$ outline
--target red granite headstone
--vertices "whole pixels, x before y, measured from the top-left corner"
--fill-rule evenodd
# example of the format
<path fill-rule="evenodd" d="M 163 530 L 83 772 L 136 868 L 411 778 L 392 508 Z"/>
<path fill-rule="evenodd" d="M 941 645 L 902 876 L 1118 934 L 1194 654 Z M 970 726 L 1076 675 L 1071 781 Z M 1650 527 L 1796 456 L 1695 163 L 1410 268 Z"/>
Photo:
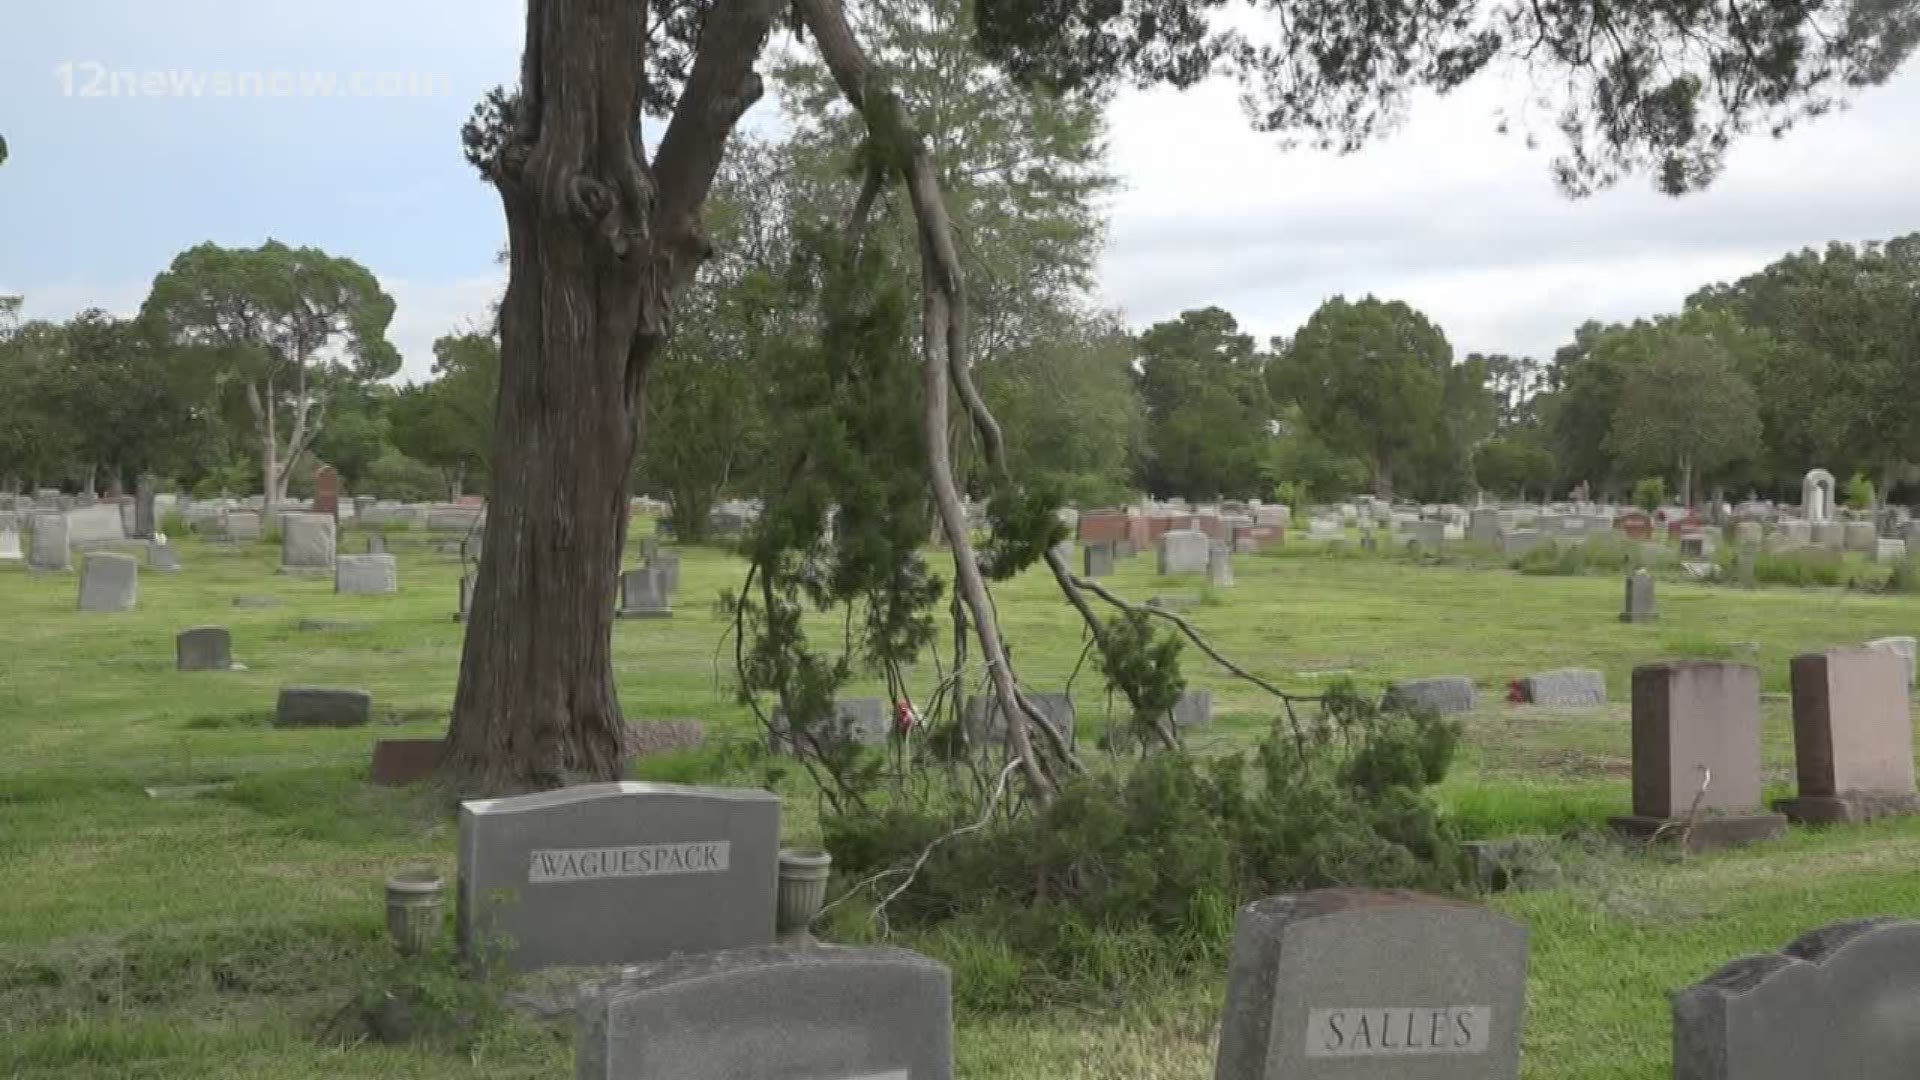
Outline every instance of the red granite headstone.
<path fill-rule="evenodd" d="M 1622 533 L 1629 539 L 1639 541 L 1651 539 L 1653 532 L 1653 522 L 1651 517 L 1646 511 L 1635 509 L 1616 516 L 1614 520 L 1614 528 Z"/>
<path fill-rule="evenodd" d="M 444 740 L 439 738 L 422 739 L 382 739 L 374 745 L 370 774 L 371 782 L 381 786 L 402 786 L 428 779 L 437 768 L 443 751 Z"/>
<path fill-rule="evenodd" d="M 338 471 L 330 465 L 323 465 L 314 472 L 313 481 L 312 513 L 323 514 L 337 519 L 340 493 L 340 485 Z"/>

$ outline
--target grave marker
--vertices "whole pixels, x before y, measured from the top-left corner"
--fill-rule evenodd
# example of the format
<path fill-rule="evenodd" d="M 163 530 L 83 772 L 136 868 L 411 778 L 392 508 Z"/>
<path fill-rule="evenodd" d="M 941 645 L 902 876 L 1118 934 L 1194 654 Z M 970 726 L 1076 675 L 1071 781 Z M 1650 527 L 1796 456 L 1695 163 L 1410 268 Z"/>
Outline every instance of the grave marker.
<path fill-rule="evenodd" d="M 963 724 L 969 738 L 977 745 L 1001 742 L 1006 737 L 1006 727 L 997 697 L 989 693 L 967 697 L 963 710 Z M 1059 731 L 1063 738 L 1071 742 L 1075 723 L 1075 710 L 1070 696 L 1063 692 L 1029 693 L 1024 695 Z"/>
<path fill-rule="evenodd" d="M 835 700 L 835 715 L 825 722 L 825 730 L 817 730 L 810 733 L 811 740 L 825 747 L 845 742 L 866 746 L 886 745 L 891 728 L 887 703 L 879 698 L 853 698 Z M 770 717 L 769 751 L 775 753 L 788 753 L 793 751 L 793 733 L 788 725 L 784 708 L 776 705 Z"/>
<path fill-rule="evenodd" d="M 1330 889 L 1264 899 L 1242 908 L 1236 924 L 1214 1080 L 1353 1080 L 1357 1078 L 1418 1078 L 1422 1080 L 1511 1080 L 1517 1075 L 1527 967 L 1527 931 L 1516 922 L 1475 905 L 1402 891 Z"/>
<path fill-rule="evenodd" d="M 1521 681 L 1528 702 L 1539 706 L 1563 708 L 1587 708 L 1605 706 L 1606 692 L 1604 677 L 1601 672 L 1589 669 L 1564 669 L 1534 674 Z"/>
<path fill-rule="evenodd" d="M 334 562 L 336 595 L 367 595 L 388 594 L 397 593 L 397 562 L 393 555 L 337 555 Z"/>
<path fill-rule="evenodd" d="M 181 671 L 224 671 L 232 669 L 230 632 L 225 628 L 218 626 L 198 626 L 182 631 L 176 637 L 176 670 Z"/>
<path fill-rule="evenodd" d="M 71 544 L 67 518 L 60 512 L 36 512 L 29 516 L 29 534 L 28 567 L 30 571 L 63 572 L 71 569 Z"/>
<path fill-rule="evenodd" d="M 84 612 L 116 613 L 133 610 L 137 603 L 138 562 L 133 556 L 107 552 L 96 552 L 83 555 L 77 610 Z"/>
<path fill-rule="evenodd" d="M 336 523 L 334 517 L 315 513 L 300 513 L 290 512 L 282 516 L 282 573 L 325 573 L 333 570 L 336 550 Z"/>
<path fill-rule="evenodd" d="M 576 1080 L 951 1080 L 953 1071 L 950 975 L 942 964 L 903 949 L 823 947 L 769 947 L 682 958 L 628 969 L 618 977 L 589 986 L 580 1006 L 576 1049 Z"/>
<path fill-rule="evenodd" d="M 1633 837 L 1682 839 L 1690 850 L 1704 850 L 1776 838 L 1785 833 L 1785 817 L 1761 810 L 1759 671 L 1752 666 L 1714 661 L 1681 661 L 1637 666 L 1632 675 L 1632 815 L 1611 819 L 1614 828 Z"/>
<path fill-rule="evenodd" d="M 340 480 L 337 469 L 330 465 L 323 465 L 314 471 L 312 482 L 313 494 L 311 502 L 312 513 L 337 521 L 339 514 Z"/>
<path fill-rule="evenodd" d="M 1741 958 L 1673 996 L 1673 1078 L 1686 1080 L 1913 1080 L 1920 1057 L 1920 922 L 1884 918 L 1832 924 L 1803 935 L 1777 953 Z"/>
<path fill-rule="evenodd" d="M 1430 711 L 1441 716 L 1472 712 L 1475 704 L 1475 690 L 1471 679 L 1464 677 L 1437 677 L 1423 679 L 1403 680 L 1392 684 L 1384 695 L 1381 704 L 1382 709 L 1399 708 L 1409 712 Z"/>
<path fill-rule="evenodd" d="M 484 963 L 502 962 L 519 972 L 550 966 L 637 963 L 671 956 L 769 944 L 774 932 L 780 807 L 778 797 L 766 791 L 628 782 L 583 785 L 519 797 L 463 802 L 459 813 L 458 928 L 462 954 Z"/>
<path fill-rule="evenodd" d="M 1218 541 L 1212 541 L 1209 546 L 1208 559 L 1206 569 L 1209 586 L 1215 588 L 1231 588 L 1235 584 L 1231 558 L 1231 551 L 1225 543 Z"/>
<path fill-rule="evenodd" d="M 1194 529 L 1175 529 L 1163 533 L 1158 540 L 1157 557 L 1157 570 L 1160 575 L 1203 573 L 1207 570 L 1211 548 L 1211 540 L 1205 533 Z"/>
<path fill-rule="evenodd" d="M 1654 621 L 1656 617 L 1654 595 L 1654 580 L 1645 569 L 1637 569 L 1626 578 L 1624 606 L 1619 618 L 1622 623 L 1645 623 Z"/>
<path fill-rule="evenodd" d="M 364 726 L 371 720 L 371 696 L 367 691 L 305 687 L 287 687 L 279 690 L 273 727 L 332 727 L 339 728 Z"/>
<path fill-rule="evenodd" d="M 1083 576 L 1090 579 L 1109 576 L 1112 572 L 1115 559 L 1115 544 L 1110 541 L 1094 541 L 1087 543 L 1083 549 Z"/>
<path fill-rule="evenodd" d="M 1776 801 L 1774 808 L 1799 822 L 1847 822 L 1920 813 L 1920 795 L 1916 797 L 1908 661 L 1892 652 L 1862 647 L 1796 656 L 1791 663 L 1791 674 L 1798 797 Z"/>
<path fill-rule="evenodd" d="M 616 615 L 622 619 L 670 618 L 672 614 L 669 598 L 663 588 L 658 568 L 649 566 L 640 569 L 622 572 L 620 582 L 620 605 Z"/>

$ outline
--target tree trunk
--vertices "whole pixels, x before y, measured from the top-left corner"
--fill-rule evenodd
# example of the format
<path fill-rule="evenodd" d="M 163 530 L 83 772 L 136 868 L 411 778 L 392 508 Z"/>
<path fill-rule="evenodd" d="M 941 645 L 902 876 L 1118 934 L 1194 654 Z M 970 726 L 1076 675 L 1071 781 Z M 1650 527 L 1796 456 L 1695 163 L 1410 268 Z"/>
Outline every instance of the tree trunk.
<path fill-rule="evenodd" d="M 1692 485 L 1693 473 L 1691 456 L 1683 455 L 1680 460 L 1681 485 L 1679 502 L 1681 506 L 1691 508 L 1693 504 L 1692 497 Z"/>
<path fill-rule="evenodd" d="M 719 0 L 708 14 L 692 74 L 650 172 L 637 146 L 646 7 L 627 0 L 530 0 L 517 126 L 488 170 L 503 199 L 509 234 L 509 285 L 500 311 L 501 369 L 488 517 L 442 772 L 462 795 L 497 795 L 614 779 L 622 767 L 624 732 L 609 658 L 615 587 L 627 525 L 627 482 L 637 441 L 644 374 L 668 333 L 671 294 L 689 280 L 704 250 L 694 226 L 732 125 L 761 90 L 751 70 L 772 19 L 770 0 Z"/>
<path fill-rule="evenodd" d="M 1370 486 L 1374 497 L 1391 502 L 1393 493 L 1392 462 L 1389 456 L 1383 454 L 1370 459 Z"/>

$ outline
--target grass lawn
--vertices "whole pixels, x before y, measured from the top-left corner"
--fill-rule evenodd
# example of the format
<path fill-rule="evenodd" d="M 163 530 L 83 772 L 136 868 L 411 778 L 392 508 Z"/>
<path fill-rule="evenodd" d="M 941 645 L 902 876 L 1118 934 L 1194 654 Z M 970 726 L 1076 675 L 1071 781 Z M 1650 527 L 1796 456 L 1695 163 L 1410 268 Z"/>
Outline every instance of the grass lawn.
<path fill-rule="evenodd" d="M 334 597 L 330 578 L 280 576 L 271 544 L 239 552 L 186 541 L 181 574 L 141 573 L 139 610 L 119 616 L 75 613 L 76 575 L 29 576 L 17 563 L 0 566 L 0 896 L 0 1077 L 563 1077 L 571 1075 L 571 1032 L 510 1018 L 490 1025 L 468 1053 L 341 1044 L 317 1036 L 387 962 L 380 903 L 383 873 L 406 862 L 432 862 L 453 876 L 453 819 L 422 794 L 368 788 L 363 777 L 374 738 L 440 734 L 455 683 L 462 627 L 451 620 L 460 566 L 417 535 L 399 535 L 400 595 Z M 1201 595 L 1193 621 L 1251 670 L 1304 690 L 1341 671 L 1370 686 L 1401 676 L 1467 674 L 1481 687 L 1481 705 L 1441 799 L 1473 835 L 1589 831 L 1628 808 L 1628 673 L 1637 662 L 1691 656 L 1748 658 L 1762 667 L 1770 793 L 1786 793 L 1793 777 L 1786 660 L 1800 651 L 1920 630 L 1920 599 L 1789 589 L 1742 590 L 1662 580 L 1656 624 L 1621 625 L 1618 577 L 1528 577 L 1482 567 L 1292 553 L 1238 559 L 1236 588 L 1218 593 L 1153 578 L 1151 557 L 1124 562 L 1111 584 L 1139 600 L 1160 592 Z M 1530 927 L 1532 959 L 1523 1075 L 1534 1078 L 1665 1078 L 1669 1035 L 1666 994 L 1740 954 L 1771 949 L 1824 922 L 1884 913 L 1920 918 L 1920 821 L 1794 833 L 1775 845 L 1688 860 L 1570 839 L 1562 887 L 1490 901 Z M 1210 1078 L 1221 978 L 1157 987 L 1142 999 L 1020 1014 L 960 1012 L 956 1047 L 961 1077 Z M 717 551 L 687 551 L 673 620 L 624 622 L 614 628 L 621 699 L 630 718 L 700 717 L 714 740 L 753 740 L 753 722 L 730 698 L 715 595 L 739 582 L 742 564 Z M 1074 672 L 1083 642 L 1077 621 L 1044 579 L 1032 574 L 999 590 L 999 606 L 1023 677 L 1038 689 L 1058 688 Z M 273 730 L 269 720 L 281 685 L 362 687 L 375 697 L 374 730 Z M 1603 670 L 1613 699 L 1605 711 L 1561 713 L 1505 705 L 1507 679 L 1571 665 Z M 1203 749 L 1249 743 L 1271 722 L 1263 696 L 1188 657 L 1190 679 L 1215 691 L 1216 725 L 1193 740 Z M 229 626 L 244 673 L 174 672 L 173 635 L 200 623 Z M 1082 669 L 1074 686 L 1087 750 L 1108 708 L 1094 674 Z M 789 777 L 784 832 L 803 840 L 816 828 L 811 797 Z M 199 798 L 149 799 L 146 786 L 234 781 Z M 964 977 L 967 943 L 933 937 L 908 943 L 952 960 Z M 735 765 L 732 782 L 761 782 L 761 764 Z M 234 607 L 235 597 L 278 597 L 277 607 Z M 349 624 L 302 630 L 303 618 Z"/>

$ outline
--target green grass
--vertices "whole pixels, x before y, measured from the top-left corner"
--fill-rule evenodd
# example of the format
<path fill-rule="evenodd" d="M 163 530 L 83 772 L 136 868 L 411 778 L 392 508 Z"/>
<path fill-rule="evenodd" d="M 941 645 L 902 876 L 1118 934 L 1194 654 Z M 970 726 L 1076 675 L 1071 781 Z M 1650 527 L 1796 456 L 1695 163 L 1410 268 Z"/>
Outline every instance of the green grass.
<path fill-rule="evenodd" d="M 364 769 L 375 738 L 439 734 L 453 690 L 463 628 L 451 620 L 461 565 L 423 533 L 389 535 L 402 572 L 397 597 L 334 597 L 329 579 L 279 575 L 271 546 L 238 551 L 184 539 L 182 574 L 142 573 L 140 609 L 122 616 L 75 613 L 76 578 L 1 567 L 0 775 L 0 1077 L 556 1077 L 570 1072 L 570 1035 L 518 1019 L 488 1026 L 463 1050 L 342 1045 L 326 1026 L 388 960 L 381 927 L 381 878 L 392 868 L 421 861 L 453 871 L 452 820 L 425 795 L 368 788 Z M 1481 703 L 1441 800 L 1470 836 L 1565 835 L 1562 887 L 1492 902 L 1528 925 L 1533 943 L 1524 1073 L 1528 1078 L 1666 1077 L 1667 993 L 1741 954 L 1770 949 L 1823 922 L 1877 914 L 1920 916 L 1920 821 L 1795 834 L 1780 844 L 1701 858 L 1630 852 L 1594 838 L 1605 816 L 1629 808 L 1628 674 L 1636 663 L 1681 656 L 1737 657 L 1760 664 L 1766 692 L 1764 758 L 1771 790 L 1784 793 L 1793 778 L 1785 664 L 1796 652 L 1916 631 L 1920 598 L 1810 589 L 1718 587 L 1661 580 L 1656 624 L 1621 625 L 1617 575 L 1526 576 L 1465 557 L 1423 561 L 1351 550 L 1327 557 L 1300 548 L 1236 561 L 1234 588 L 1207 591 L 1187 616 L 1237 660 L 1271 680 L 1309 692 L 1336 669 L 1371 687 L 1409 675 L 1467 674 L 1481 687 Z M 1208 1078 L 1222 982 L 1218 977 L 1146 984 L 1134 998 L 1015 1014 L 962 1007 L 956 1034 L 961 1077 Z M 702 718 L 710 748 L 642 763 L 638 774 L 661 779 L 765 783 L 765 766 L 728 745 L 758 741 L 750 717 L 731 700 L 716 595 L 739 582 L 741 565 L 718 551 L 687 551 L 673 620 L 622 622 L 613 630 L 620 696 L 630 718 Z M 1082 628 L 1045 578 L 1028 574 L 997 593 L 1022 677 L 1042 690 L 1064 684 L 1082 652 Z M 276 689 L 287 684 L 364 687 L 376 698 L 373 729 L 276 731 L 269 724 Z M 1567 665 L 1603 670 L 1614 700 L 1602 711 L 1564 713 L 1505 705 L 1507 680 Z M 1218 723 L 1192 741 L 1208 753 L 1251 743 L 1273 719 L 1266 698 L 1188 655 L 1189 677 L 1214 691 Z M 988 1001 L 1012 965 L 990 944 L 939 931 L 909 942 L 954 964 L 962 1003 Z M 171 667 L 174 633 L 207 622 L 230 627 L 243 672 L 181 675 Z M 1123 562 L 1109 584 L 1132 598 L 1199 589 L 1197 580 L 1161 582 L 1148 555 Z M 779 779 L 789 839 L 815 838 L 814 801 L 792 774 Z M 1090 752 L 1109 706 L 1092 670 L 1077 675 L 1081 742 Z M 148 799 L 144 787 L 230 781 L 198 798 Z M 304 618 L 363 624 L 357 628 L 300 631 Z M 234 608 L 239 596 L 277 596 L 278 607 Z"/>

